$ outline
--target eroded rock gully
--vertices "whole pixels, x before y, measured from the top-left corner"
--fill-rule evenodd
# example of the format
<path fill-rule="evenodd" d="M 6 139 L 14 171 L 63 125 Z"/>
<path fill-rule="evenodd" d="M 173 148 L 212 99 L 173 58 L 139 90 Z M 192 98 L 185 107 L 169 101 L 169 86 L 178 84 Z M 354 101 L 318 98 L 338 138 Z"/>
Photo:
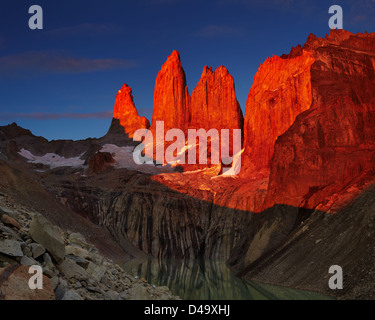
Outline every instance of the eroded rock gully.
<path fill-rule="evenodd" d="M 214 194 L 206 190 L 206 200 L 200 199 L 188 194 L 181 193 L 153 180 L 149 176 L 124 170 L 118 170 L 105 172 L 89 178 L 78 178 L 72 176 L 63 183 L 53 184 L 52 180 L 46 182 L 61 201 L 73 211 L 87 217 L 99 225 L 108 229 L 114 238 L 121 244 L 121 239 L 125 238 L 133 245 L 147 254 L 161 258 L 177 258 L 192 259 L 205 258 L 226 261 L 229 257 L 236 266 L 244 265 L 246 259 L 255 260 L 251 252 L 244 256 L 249 246 L 250 239 L 260 231 L 262 235 L 257 238 L 258 245 L 263 247 L 255 255 L 274 246 L 274 240 L 288 233 L 293 226 L 296 214 L 290 214 L 288 219 L 283 218 L 282 210 L 273 210 L 263 215 L 251 213 L 243 210 L 231 208 L 227 203 L 233 200 L 230 191 L 216 196 L 220 205 L 213 203 Z M 111 185 L 102 185 L 102 180 L 111 181 Z"/>

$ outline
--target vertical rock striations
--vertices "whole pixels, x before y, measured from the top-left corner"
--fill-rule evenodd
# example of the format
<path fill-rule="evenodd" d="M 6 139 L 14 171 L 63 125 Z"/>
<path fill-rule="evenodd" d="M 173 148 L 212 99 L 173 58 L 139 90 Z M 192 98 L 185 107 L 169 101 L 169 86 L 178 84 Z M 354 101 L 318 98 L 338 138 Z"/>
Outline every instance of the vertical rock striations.
<path fill-rule="evenodd" d="M 202 128 L 206 130 L 213 128 L 218 130 L 225 129 L 242 129 L 243 123 L 243 115 L 236 97 L 233 77 L 229 73 L 227 69 L 223 66 L 218 67 L 215 71 L 205 65 L 201 78 L 192 94 L 192 103 L 189 127 L 196 129 L 197 128 Z"/>
<path fill-rule="evenodd" d="M 192 99 L 191 116 L 189 124 L 189 128 L 196 129 L 203 129 L 207 131 L 214 128 L 218 130 L 220 136 L 223 130 L 229 130 L 229 140 L 225 139 L 221 136 L 219 137 L 220 147 L 228 146 L 229 156 L 233 156 L 233 130 L 239 129 L 242 131 L 243 127 L 243 115 L 235 93 L 235 87 L 233 78 L 224 66 L 220 66 L 214 71 L 205 65 L 201 78 L 192 94 Z M 241 132 L 241 139 L 239 148 L 241 150 L 243 133 Z M 219 149 L 220 159 L 222 155 Z"/>
<path fill-rule="evenodd" d="M 186 83 L 186 78 L 185 73 L 181 65 L 180 55 L 177 51 L 173 51 L 164 64 L 159 72 L 155 83 L 154 100 L 152 123 L 150 130 L 154 135 L 157 121 L 164 121 L 165 131 L 167 131 L 174 128 L 185 129 L 190 119 L 190 97 Z"/>

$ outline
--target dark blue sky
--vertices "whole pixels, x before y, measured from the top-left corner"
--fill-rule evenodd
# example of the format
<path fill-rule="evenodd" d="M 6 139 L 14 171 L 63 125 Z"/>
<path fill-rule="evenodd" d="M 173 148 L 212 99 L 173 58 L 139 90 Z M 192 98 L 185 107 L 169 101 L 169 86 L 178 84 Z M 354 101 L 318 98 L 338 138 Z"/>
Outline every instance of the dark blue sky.
<path fill-rule="evenodd" d="M 260 64 L 269 56 L 288 53 L 292 47 L 305 42 L 310 32 L 321 37 L 328 33 L 329 7 L 333 4 L 342 5 L 344 12 L 344 29 L 354 32 L 375 32 L 375 0 L 340 1 L 288 0 L 215 0 L 211 1 L 179 0 L 137 0 L 131 1 L 109 0 L 77 0 L 73 1 L 41 0 L 28 1 L 20 0 L 0 0 L 0 125 L 5 125 L 14 121 L 36 134 L 51 139 L 83 139 L 89 137 L 99 137 L 105 134 L 110 124 L 116 93 L 125 82 L 132 87 L 136 106 L 140 114 L 151 119 L 155 78 L 165 60 L 174 49 L 179 51 L 186 74 L 190 94 L 198 82 L 204 65 L 215 67 L 225 65 L 235 80 L 237 96 L 243 110 L 255 74 Z M 31 31 L 28 27 L 28 8 L 35 3 L 44 9 L 44 29 Z"/>

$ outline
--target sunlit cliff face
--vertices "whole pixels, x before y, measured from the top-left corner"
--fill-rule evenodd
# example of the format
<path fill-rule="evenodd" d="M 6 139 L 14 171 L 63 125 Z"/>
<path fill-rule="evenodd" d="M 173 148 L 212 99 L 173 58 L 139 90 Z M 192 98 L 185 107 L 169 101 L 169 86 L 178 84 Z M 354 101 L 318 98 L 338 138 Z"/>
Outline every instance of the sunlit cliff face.
<path fill-rule="evenodd" d="M 144 117 L 140 117 L 137 111 L 133 100 L 133 96 L 131 88 L 127 84 L 123 84 L 125 85 L 118 91 L 115 103 L 114 109 L 114 113 L 113 118 L 119 120 L 120 124 L 124 129 L 124 132 L 130 137 L 128 138 L 133 138 L 134 132 L 139 129 L 148 129 L 150 125 L 149 121 Z"/>
<path fill-rule="evenodd" d="M 258 170 L 264 168 L 269 168 L 269 163 L 272 158 L 276 139 L 286 131 L 294 122 L 297 116 L 304 111 L 310 108 L 312 103 L 311 80 L 311 67 L 315 60 L 312 52 L 301 50 L 300 56 L 282 58 L 275 56 L 268 58 L 259 68 L 257 73 L 254 78 L 253 84 L 249 94 L 246 107 L 245 124 L 245 152 L 244 156 L 253 169 Z"/>
<path fill-rule="evenodd" d="M 178 129 L 187 135 L 188 129 L 241 129 L 244 134 L 241 172 L 234 177 L 222 177 L 222 164 L 198 166 L 182 165 L 184 173 L 169 173 L 152 178 L 180 192 L 228 207 L 258 212 L 277 204 L 282 204 L 334 212 L 356 196 L 363 188 L 374 180 L 375 147 L 375 92 L 374 88 L 375 72 L 375 34 L 354 34 L 341 30 L 333 30 L 329 36 L 320 39 L 310 35 L 305 45 L 293 48 L 290 54 L 266 59 L 256 74 L 248 98 L 244 120 L 236 98 L 233 79 L 225 67 L 220 67 L 215 71 L 205 66 L 200 80 L 191 97 L 188 91 L 179 53 L 174 51 L 164 64 L 156 79 L 155 88 L 153 121 L 149 131 L 154 134 L 159 120 L 164 122 L 165 130 Z M 119 103 L 126 106 L 135 121 L 124 122 L 130 117 L 123 117 L 124 130 L 130 132 L 136 127 L 147 128 L 147 122 L 140 121 L 135 109 L 130 88 L 122 88 L 128 94 L 118 96 Z M 163 145 L 164 151 L 171 145 L 172 141 Z M 121 118 L 118 112 L 115 107 L 115 116 Z M 210 149 L 205 152 L 210 158 Z"/>

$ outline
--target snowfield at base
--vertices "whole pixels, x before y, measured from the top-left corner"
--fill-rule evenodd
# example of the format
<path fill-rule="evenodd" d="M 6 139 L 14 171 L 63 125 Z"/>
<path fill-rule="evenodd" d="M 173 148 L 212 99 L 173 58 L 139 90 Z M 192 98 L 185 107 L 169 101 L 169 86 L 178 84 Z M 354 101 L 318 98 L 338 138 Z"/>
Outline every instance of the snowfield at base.
<path fill-rule="evenodd" d="M 145 164 L 139 165 L 134 162 L 133 155 L 134 147 L 119 147 L 115 145 L 109 144 L 105 144 L 99 152 L 107 152 L 112 154 L 115 161 L 114 167 L 118 168 L 122 168 L 139 171 L 140 172 L 152 174 L 156 174 L 169 172 L 173 172 L 173 169 L 168 165 L 160 166 L 156 166 L 152 163 L 153 164 Z"/>
<path fill-rule="evenodd" d="M 112 166 L 119 169 L 123 168 L 137 171 L 150 174 L 154 174 L 165 173 L 174 171 L 170 165 L 160 166 L 156 166 L 153 164 L 148 164 L 138 165 L 134 162 L 133 155 L 134 147 L 119 147 L 115 145 L 107 144 L 102 147 L 101 152 L 106 152 L 111 153 L 116 163 Z M 54 153 L 50 153 L 40 156 L 33 155 L 30 151 L 23 149 L 18 154 L 27 159 L 29 163 L 46 165 L 53 169 L 61 167 L 73 167 L 75 168 L 84 167 L 85 160 L 80 159 L 82 155 L 72 158 L 66 158 Z"/>
<path fill-rule="evenodd" d="M 133 146 L 125 147 L 120 147 L 110 144 L 105 144 L 99 152 L 106 152 L 111 153 L 115 161 L 114 167 L 118 169 L 122 168 L 132 170 L 138 171 L 143 173 L 152 174 L 168 173 L 175 172 L 174 167 L 180 162 L 178 161 L 172 165 L 155 166 L 154 163 L 139 165 L 135 163 L 133 156 L 134 148 Z M 33 155 L 29 150 L 22 149 L 18 154 L 27 159 L 29 163 L 46 165 L 53 169 L 61 167 L 70 167 L 77 168 L 84 167 L 85 160 L 80 159 L 82 155 L 72 158 L 66 158 L 54 153 L 48 153 L 43 156 L 39 156 Z M 235 155 L 232 168 L 222 175 L 217 177 L 234 177 L 240 168 L 241 164 L 241 156 L 243 150 L 241 152 Z M 184 152 L 193 146 L 190 145 L 183 148 L 179 155 L 184 155 Z M 192 171 L 194 172 L 206 171 L 203 169 Z M 187 174 L 192 172 L 188 171 Z"/>
<path fill-rule="evenodd" d="M 82 156 L 80 156 L 73 158 L 66 158 L 56 154 L 52 153 L 48 153 L 43 156 L 37 156 L 33 155 L 30 151 L 23 149 L 19 152 L 19 156 L 20 155 L 28 160 L 28 162 L 36 164 L 42 164 L 48 166 L 52 169 L 60 167 L 79 167 L 83 166 L 85 161 L 79 158 Z"/>

